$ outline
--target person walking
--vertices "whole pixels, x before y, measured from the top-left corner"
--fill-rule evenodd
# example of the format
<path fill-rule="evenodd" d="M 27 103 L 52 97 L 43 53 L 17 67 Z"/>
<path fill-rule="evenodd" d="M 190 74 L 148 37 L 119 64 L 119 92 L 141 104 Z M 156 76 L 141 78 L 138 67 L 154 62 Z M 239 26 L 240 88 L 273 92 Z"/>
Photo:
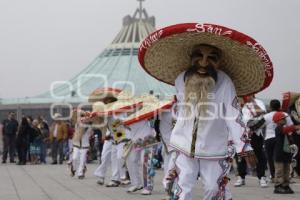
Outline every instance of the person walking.
<path fill-rule="evenodd" d="M 23 117 L 21 121 L 21 123 L 18 129 L 17 139 L 17 143 L 18 161 L 17 165 L 25 165 L 27 161 L 27 156 L 29 144 L 30 137 L 31 133 L 33 130 L 29 124 L 27 118 L 25 117 Z"/>
<path fill-rule="evenodd" d="M 268 187 L 268 183 L 266 178 L 265 171 L 267 166 L 267 162 L 263 146 L 264 145 L 265 129 L 264 127 L 258 129 L 254 131 L 248 129 L 249 134 L 251 139 L 250 142 L 253 149 L 256 157 L 258 161 L 256 167 L 257 179 L 258 177 L 260 187 L 265 188 L 263 187 Z M 264 103 L 260 100 L 251 95 L 247 99 L 242 109 L 244 123 L 249 124 L 248 122 L 253 119 L 266 114 L 266 109 Z M 245 159 L 237 159 L 238 171 L 238 178 L 233 186 L 237 187 L 245 185 L 245 178 L 247 174 L 247 165 Z"/>
<path fill-rule="evenodd" d="M 52 146 L 51 150 L 52 154 L 52 163 L 50 164 L 56 164 L 58 163 L 57 160 L 58 155 L 59 155 L 59 164 L 62 164 L 64 159 L 63 150 L 64 142 L 67 138 L 68 135 L 67 128 L 66 124 L 61 120 L 61 114 L 57 113 L 55 113 L 54 116 L 54 123 L 51 125 L 50 130 L 50 134 L 49 139 Z"/>
<path fill-rule="evenodd" d="M 15 113 L 11 112 L 8 114 L 8 118 L 6 119 L 2 122 L 3 126 L 2 132 L 3 134 L 3 152 L 2 163 L 6 163 L 6 161 L 9 153 L 10 163 L 14 163 L 16 161 L 14 160 L 15 154 L 16 140 L 16 136 L 18 128 L 18 123 L 16 119 L 15 118 Z"/>
<path fill-rule="evenodd" d="M 273 121 L 273 117 L 275 113 L 279 112 L 281 109 L 281 104 L 279 100 L 275 99 L 274 99 L 270 101 L 270 106 L 269 106 L 271 111 L 263 116 L 263 117 L 265 121 L 266 128 L 265 141 L 265 149 L 266 151 L 269 168 L 270 173 L 272 182 L 276 181 L 275 180 L 275 175 L 274 156 L 274 151 L 276 143 L 276 138 L 275 131 L 276 125 Z M 293 123 L 291 119 L 288 115 L 287 113 L 283 113 L 286 115 L 287 125 L 293 125 Z"/>
<path fill-rule="evenodd" d="M 293 142 L 292 136 L 293 132 L 300 130 L 300 125 L 287 125 L 286 114 L 282 112 L 276 112 L 273 117 L 273 121 L 277 126 L 275 130 L 276 138 L 276 142 L 274 151 L 275 167 L 275 178 L 274 193 L 281 194 L 292 194 L 295 192 L 289 187 L 290 173 L 290 165 L 292 160 L 292 156 L 298 148 Z"/>
<path fill-rule="evenodd" d="M 47 123 L 42 117 L 38 117 L 38 127 L 41 133 L 40 150 L 40 159 L 41 163 L 46 164 L 47 150 L 47 146 L 49 135 L 49 127 Z"/>

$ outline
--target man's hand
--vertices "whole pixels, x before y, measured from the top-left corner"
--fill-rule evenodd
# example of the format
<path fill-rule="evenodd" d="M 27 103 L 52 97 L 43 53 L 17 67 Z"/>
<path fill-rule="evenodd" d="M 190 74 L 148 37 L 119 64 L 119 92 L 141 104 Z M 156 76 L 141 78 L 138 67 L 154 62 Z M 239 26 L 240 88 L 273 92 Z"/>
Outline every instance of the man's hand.
<path fill-rule="evenodd" d="M 253 169 L 255 168 L 257 163 L 257 159 L 253 150 L 249 150 L 251 151 L 247 151 L 239 153 L 238 156 L 239 159 L 243 158 L 245 159 L 248 166 Z"/>

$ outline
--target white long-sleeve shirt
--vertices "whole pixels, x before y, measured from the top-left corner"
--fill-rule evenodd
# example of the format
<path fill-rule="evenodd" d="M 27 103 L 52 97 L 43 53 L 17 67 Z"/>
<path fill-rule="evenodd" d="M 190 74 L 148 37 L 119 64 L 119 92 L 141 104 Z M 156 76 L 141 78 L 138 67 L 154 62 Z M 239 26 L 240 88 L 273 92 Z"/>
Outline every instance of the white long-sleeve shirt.
<path fill-rule="evenodd" d="M 133 142 L 135 142 L 139 139 L 145 140 L 144 139 L 144 138 L 151 135 L 154 136 L 155 134 L 155 130 L 150 126 L 150 122 L 147 120 L 143 120 L 141 121 L 140 121 L 130 125 L 130 137 Z"/>
<path fill-rule="evenodd" d="M 273 138 L 275 138 L 275 129 L 277 126 L 278 125 L 273 122 L 273 117 L 276 112 L 277 111 L 273 111 L 268 113 L 263 116 L 265 120 L 266 129 L 265 140 Z M 288 115 L 287 113 L 284 114 L 288 117 L 286 118 L 287 122 L 287 125 L 293 125 L 293 123 L 291 119 Z"/>
<path fill-rule="evenodd" d="M 257 117 L 258 113 L 256 112 L 254 103 L 253 102 L 249 102 L 245 104 L 242 109 L 243 119 L 244 123 L 247 124 L 247 122 L 251 119 L 255 117 Z M 264 104 L 261 100 L 257 99 L 254 99 L 254 100 L 256 104 L 262 111 L 266 112 L 266 108 Z M 263 137 L 263 131 L 265 131 L 261 128 L 262 129 L 259 129 L 255 132 L 258 136 L 262 135 Z"/>
<path fill-rule="evenodd" d="M 206 158 L 208 159 L 223 158 L 227 156 L 228 145 L 228 141 L 232 140 L 237 153 L 240 153 L 243 149 L 245 145 L 244 140 L 245 126 L 242 120 L 241 110 L 239 104 L 236 94 L 235 88 L 230 78 L 223 71 L 218 71 L 218 79 L 215 87 L 210 96 L 212 106 L 209 106 L 209 111 L 215 114 L 211 119 L 205 121 L 205 126 L 202 128 L 198 128 L 196 136 L 194 152 L 193 151 L 192 143 L 193 139 L 193 129 L 195 116 L 188 120 L 183 120 L 184 116 L 184 107 L 180 105 L 184 104 L 184 72 L 179 75 L 175 81 L 175 85 L 177 92 L 178 117 L 171 136 L 170 146 L 189 156 L 197 158 Z"/>
<path fill-rule="evenodd" d="M 73 139 L 73 146 L 79 148 L 88 148 L 90 145 L 90 140 L 89 140 L 91 136 L 93 133 L 92 129 L 93 128 L 89 127 L 85 129 L 84 133 L 80 139 L 79 137 L 77 138 L 74 134 L 74 138 L 75 138 L 77 139 Z M 79 132 L 77 131 L 75 131 L 75 134 L 79 134 Z"/>
<path fill-rule="evenodd" d="M 161 135 L 161 136 L 163 140 L 166 145 L 169 145 L 172 131 L 173 129 L 173 120 L 172 111 L 165 111 L 160 114 L 160 120 L 159 127 Z"/>

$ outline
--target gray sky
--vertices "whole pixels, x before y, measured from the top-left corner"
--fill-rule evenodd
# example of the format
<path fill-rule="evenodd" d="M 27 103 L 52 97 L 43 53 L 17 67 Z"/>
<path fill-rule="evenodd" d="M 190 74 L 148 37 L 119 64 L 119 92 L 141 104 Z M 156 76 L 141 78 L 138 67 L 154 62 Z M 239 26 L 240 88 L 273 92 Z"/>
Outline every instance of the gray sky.
<path fill-rule="evenodd" d="M 48 90 L 52 81 L 67 80 L 74 76 L 89 64 L 113 39 L 122 27 L 122 17 L 128 14 L 132 15 L 138 5 L 137 0 L 12 0 L 0 0 L 0 98 L 33 96 Z M 298 50 L 300 45 L 299 0 L 159 0 L 147 0 L 144 4 L 149 14 L 155 16 L 157 28 L 179 23 L 190 22 L 202 22 L 213 23 L 227 26 L 249 35 L 262 44 L 267 51 L 273 61 L 275 74 L 271 86 L 261 93 L 258 97 L 271 98 L 281 98 L 281 93 L 288 90 L 295 91 L 300 91 L 299 77 L 300 71 Z"/>

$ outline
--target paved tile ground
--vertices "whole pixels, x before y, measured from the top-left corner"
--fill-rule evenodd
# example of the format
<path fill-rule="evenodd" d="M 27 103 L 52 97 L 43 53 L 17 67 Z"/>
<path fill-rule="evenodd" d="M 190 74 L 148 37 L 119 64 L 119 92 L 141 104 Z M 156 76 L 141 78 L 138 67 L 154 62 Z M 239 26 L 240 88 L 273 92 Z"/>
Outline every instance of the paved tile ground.
<path fill-rule="evenodd" d="M 12 164 L 0 164 L 0 200 L 73 200 L 136 200 L 140 199 L 151 200 L 158 200 L 165 196 L 160 182 L 162 177 L 162 171 L 158 170 L 157 176 L 155 178 L 156 183 L 153 195 L 149 196 L 143 196 L 138 193 L 136 194 L 127 194 L 125 187 L 117 188 L 108 188 L 96 185 L 96 179 L 93 175 L 93 172 L 97 166 L 96 164 L 89 164 L 86 179 L 82 180 L 70 177 L 66 165 L 32 165 L 20 166 Z M 272 200 L 282 200 L 280 199 L 291 200 L 300 199 L 300 179 L 296 179 L 297 183 L 292 185 L 292 187 L 296 193 L 292 195 L 276 195 L 272 193 L 273 189 L 272 185 L 268 188 L 265 189 L 258 187 L 257 179 L 253 177 L 247 178 L 247 186 L 239 188 L 234 188 L 232 185 L 235 178 L 232 177 L 233 181 L 231 181 L 230 186 L 235 200 L 261 200 L 265 199 Z M 194 199 L 202 199 L 201 183 L 198 183 L 194 190 Z"/>

